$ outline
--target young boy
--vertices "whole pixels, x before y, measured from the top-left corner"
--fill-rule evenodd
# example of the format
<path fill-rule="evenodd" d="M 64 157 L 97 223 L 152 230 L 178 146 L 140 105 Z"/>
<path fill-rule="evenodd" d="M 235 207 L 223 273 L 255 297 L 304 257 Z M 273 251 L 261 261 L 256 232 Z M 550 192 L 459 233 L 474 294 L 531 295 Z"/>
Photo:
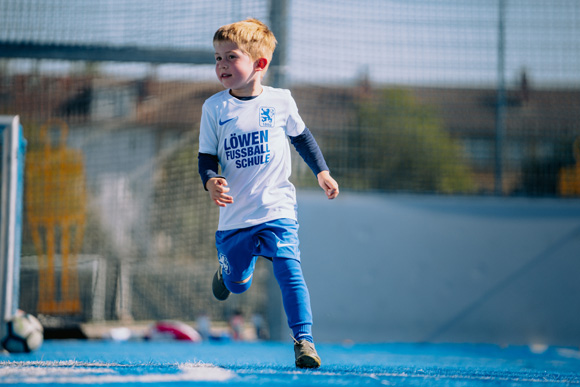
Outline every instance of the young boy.
<path fill-rule="evenodd" d="M 212 285 L 213 293 L 218 300 L 224 300 L 232 293 L 242 293 L 250 287 L 258 255 L 272 260 L 274 273 L 281 289 L 284 307 L 294 339 L 295 363 L 299 368 L 318 368 L 321 362 L 313 344 L 312 329 L 312 317 L 309 294 L 301 269 L 296 208 L 295 188 L 289 181 L 291 170 L 290 149 L 286 135 L 317 177 L 319 184 L 330 200 L 339 194 L 338 183 L 331 177 L 318 145 L 298 114 L 298 109 L 289 91 L 261 85 L 262 80 L 269 66 L 277 41 L 266 25 L 254 18 L 220 27 L 213 37 L 216 64 L 215 69 L 218 79 L 226 89 L 207 99 L 203 105 L 199 141 L 199 171 L 204 187 L 220 210 L 218 229 L 216 233 L 216 244 L 220 266 L 214 276 Z M 218 174 L 218 163 L 223 174 Z"/>

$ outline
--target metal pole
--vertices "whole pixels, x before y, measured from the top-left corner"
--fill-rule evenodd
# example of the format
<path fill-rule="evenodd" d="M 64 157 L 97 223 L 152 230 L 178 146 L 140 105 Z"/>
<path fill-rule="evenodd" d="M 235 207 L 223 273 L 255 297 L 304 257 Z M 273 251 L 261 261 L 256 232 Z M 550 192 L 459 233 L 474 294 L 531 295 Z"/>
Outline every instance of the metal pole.
<path fill-rule="evenodd" d="M 20 122 L 18 116 L 11 117 L 0 116 L 0 125 L 5 127 L 0 133 L 2 137 L 2 162 L 1 209 L 2 221 L 0 227 L 0 334 L 2 338 L 5 333 L 5 322 L 16 313 L 18 306 L 18 300 L 20 260 L 20 252 L 19 245 L 20 239 L 18 225 L 21 220 L 17 219 L 20 215 L 18 199 L 18 162 Z"/>
<path fill-rule="evenodd" d="M 287 41 L 288 23 L 288 6 L 289 0 L 270 0 L 270 27 L 276 38 L 278 43 L 272 59 L 272 64 L 268 72 L 270 83 L 273 87 L 281 88 L 286 87 L 286 73 L 287 53 L 288 45 Z M 285 321 L 283 305 L 279 291 L 269 291 L 267 317 L 270 335 L 270 340 L 284 340 L 284 336 L 287 329 Z M 280 289 L 275 279 L 274 275 L 269 275 L 268 289 Z M 272 270 L 272 266 L 268 264 L 269 270 Z"/>
<path fill-rule="evenodd" d="M 270 74 L 271 84 L 274 87 L 286 87 L 286 70 L 288 46 L 288 41 L 287 37 L 288 33 L 288 18 L 289 0 L 270 0 L 270 27 L 276 38 L 278 43 L 272 59 L 272 65 L 269 70 Z"/>
<path fill-rule="evenodd" d="M 499 0 L 498 9 L 499 13 L 498 32 L 498 52 L 497 75 L 498 79 L 497 92 L 496 118 L 495 161 L 495 193 L 499 196 L 503 195 L 502 175 L 503 171 L 503 142 L 505 130 L 506 96 L 505 98 L 505 4 L 507 0 Z"/>

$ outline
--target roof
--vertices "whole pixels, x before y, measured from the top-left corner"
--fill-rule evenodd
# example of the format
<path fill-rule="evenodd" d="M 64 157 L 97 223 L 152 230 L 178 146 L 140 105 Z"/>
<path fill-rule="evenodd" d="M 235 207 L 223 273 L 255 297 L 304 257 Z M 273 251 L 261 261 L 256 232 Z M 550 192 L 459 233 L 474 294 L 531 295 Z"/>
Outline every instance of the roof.
<path fill-rule="evenodd" d="M 90 92 L 97 88 L 130 88 L 136 91 L 137 107 L 133 121 L 150 125 L 182 125 L 193 128 L 198 127 L 201 115 L 201 107 L 206 98 L 223 88 L 216 82 L 195 82 L 144 80 L 109 80 L 104 84 L 88 76 L 74 76 L 56 77 L 28 75 L 15 75 L 10 81 L 0 84 L 0 100 L 6 113 L 18 113 L 25 119 L 40 121 L 57 116 L 64 118 L 70 123 L 89 121 Z M 580 90 L 509 90 L 507 96 L 506 133 L 510 135 L 541 136 L 575 136 L 580 134 Z M 430 107 L 440 118 L 451 133 L 460 136 L 486 136 L 495 133 L 497 92 L 493 89 L 405 87 L 420 103 Z M 355 124 L 354 107 L 361 93 L 378 93 L 381 89 L 363 89 L 359 87 L 341 87 L 300 85 L 292 88 L 292 93 L 297 102 L 302 117 L 309 128 L 322 131 L 347 130 Z"/>

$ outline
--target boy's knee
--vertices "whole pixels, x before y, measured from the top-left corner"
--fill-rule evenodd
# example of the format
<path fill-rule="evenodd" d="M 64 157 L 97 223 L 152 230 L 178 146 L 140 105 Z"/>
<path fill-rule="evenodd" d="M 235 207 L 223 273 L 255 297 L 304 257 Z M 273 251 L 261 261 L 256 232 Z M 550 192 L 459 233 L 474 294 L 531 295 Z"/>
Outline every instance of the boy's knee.
<path fill-rule="evenodd" d="M 250 288 L 252 281 L 253 275 L 242 281 L 238 282 L 237 282 L 226 280 L 224 277 L 224 281 L 226 286 L 232 293 L 236 294 L 240 294 L 244 292 Z"/>

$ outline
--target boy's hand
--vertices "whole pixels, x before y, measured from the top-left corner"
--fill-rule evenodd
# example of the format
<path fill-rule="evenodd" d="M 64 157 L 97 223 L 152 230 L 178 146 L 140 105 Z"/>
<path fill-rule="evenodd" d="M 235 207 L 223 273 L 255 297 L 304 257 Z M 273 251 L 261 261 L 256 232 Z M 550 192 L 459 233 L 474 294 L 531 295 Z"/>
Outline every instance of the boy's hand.
<path fill-rule="evenodd" d="M 337 197 L 339 193 L 338 183 L 331 177 L 329 171 L 321 171 L 317 176 L 318 182 L 320 186 L 325 192 L 328 198 L 329 199 L 333 199 Z"/>
<path fill-rule="evenodd" d="M 227 204 L 233 203 L 233 197 L 226 194 L 231 190 L 227 186 L 227 181 L 223 178 L 210 178 L 206 184 L 206 188 L 210 194 L 211 199 L 213 200 L 215 204 L 221 207 L 226 207 Z"/>

